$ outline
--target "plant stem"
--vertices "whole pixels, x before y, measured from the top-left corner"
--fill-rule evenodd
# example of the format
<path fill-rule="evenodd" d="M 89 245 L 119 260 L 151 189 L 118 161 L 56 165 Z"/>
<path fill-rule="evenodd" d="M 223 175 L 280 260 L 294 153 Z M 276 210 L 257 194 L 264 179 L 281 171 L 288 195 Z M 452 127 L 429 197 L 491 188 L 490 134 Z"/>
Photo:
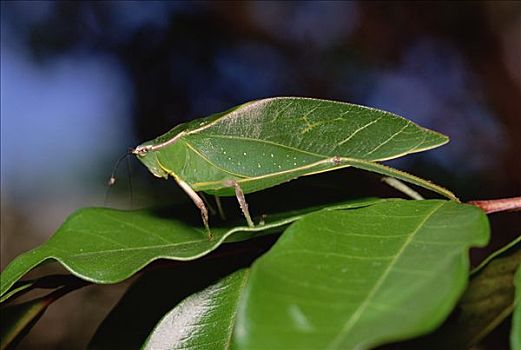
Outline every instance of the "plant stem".
<path fill-rule="evenodd" d="M 491 200 L 485 200 L 469 201 L 468 204 L 474 205 L 480 208 L 488 214 L 496 212 L 507 211 L 521 211 L 521 197 L 513 197 L 511 198 L 507 198 Z"/>

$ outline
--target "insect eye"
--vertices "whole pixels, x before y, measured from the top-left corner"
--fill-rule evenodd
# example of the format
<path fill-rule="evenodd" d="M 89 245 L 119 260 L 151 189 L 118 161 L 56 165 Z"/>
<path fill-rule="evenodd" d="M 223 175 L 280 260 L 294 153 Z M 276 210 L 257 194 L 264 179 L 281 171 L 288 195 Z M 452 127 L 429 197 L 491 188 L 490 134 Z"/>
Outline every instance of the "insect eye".
<path fill-rule="evenodd" d="M 131 152 L 134 154 L 140 157 L 142 157 L 146 155 L 150 149 L 150 147 L 148 146 L 138 146 Z"/>

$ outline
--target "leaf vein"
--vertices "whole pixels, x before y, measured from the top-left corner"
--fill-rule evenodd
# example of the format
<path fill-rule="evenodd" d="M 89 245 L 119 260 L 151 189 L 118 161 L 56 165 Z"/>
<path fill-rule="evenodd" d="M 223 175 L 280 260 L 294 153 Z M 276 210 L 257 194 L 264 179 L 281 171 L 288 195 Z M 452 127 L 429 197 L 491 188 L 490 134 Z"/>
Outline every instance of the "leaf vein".
<path fill-rule="evenodd" d="M 344 335 L 349 332 L 360 318 L 362 314 L 386 280 L 405 250 L 412 242 L 416 235 L 423 226 L 445 203 L 442 203 L 437 206 L 419 223 L 417 227 L 410 235 L 398 251 L 394 258 L 390 263 L 381 276 L 376 282 L 373 288 L 370 290 L 365 299 L 347 321 L 331 344 L 331 348 L 338 348 L 340 345 Z"/>
<path fill-rule="evenodd" d="M 373 153 L 377 150 L 381 148 L 383 146 L 388 143 L 394 138 L 405 130 L 410 124 L 408 121 L 403 127 L 392 135 L 385 141 L 383 142 L 372 150 L 365 154 L 365 156 L 369 155 Z"/>
<path fill-rule="evenodd" d="M 383 116 L 381 116 L 375 120 L 372 121 L 357 129 L 352 133 L 345 139 L 338 143 L 338 146 L 340 146 L 344 144 L 354 137 L 355 135 L 371 125 L 374 124 L 383 118 Z"/>

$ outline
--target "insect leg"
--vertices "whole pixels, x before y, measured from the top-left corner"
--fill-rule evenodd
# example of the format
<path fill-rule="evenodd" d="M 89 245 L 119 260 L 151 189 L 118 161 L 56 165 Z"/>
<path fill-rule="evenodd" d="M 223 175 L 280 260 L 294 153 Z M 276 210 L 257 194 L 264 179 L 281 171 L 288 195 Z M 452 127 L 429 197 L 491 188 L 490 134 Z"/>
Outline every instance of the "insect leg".
<path fill-rule="evenodd" d="M 215 196 L 215 199 L 218 212 L 220 217 L 222 221 L 226 220 L 226 218 L 224 210 L 222 206 L 222 204 L 219 197 L 217 196 Z"/>
<path fill-rule="evenodd" d="M 246 200 L 243 192 L 238 183 L 234 180 L 230 180 L 225 183 L 227 186 L 234 187 L 235 191 L 235 194 L 238 201 L 241 209 L 247 221 L 249 227 L 254 227 L 254 224 L 251 218 Z"/>
<path fill-rule="evenodd" d="M 426 199 L 424 197 L 401 181 L 397 179 L 390 177 L 383 177 L 382 180 L 384 182 L 388 185 L 408 196 L 413 199 L 418 200 L 422 200 Z"/>
<path fill-rule="evenodd" d="M 454 201 L 461 202 L 453 193 L 446 189 L 429 181 L 418 177 L 373 161 L 336 156 L 328 159 L 334 166 L 344 167 L 351 166 L 360 169 L 366 170 L 394 178 L 425 188 L 442 195 Z"/>
<path fill-rule="evenodd" d="M 206 230 L 208 234 L 208 238 L 212 240 L 212 234 L 209 227 L 208 220 L 208 211 L 203 200 L 187 183 L 177 177 L 173 177 L 179 185 L 188 195 L 199 209 L 200 210 L 202 219 Z"/>
<path fill-rule="evenodd" d="M 214 216 L 217 213 L 213 206 L 212 206 L 210 202 L 207 198 L 203 193 L 200 193 L 199 195 L 204 202 L 205 205 L 209 211 L 210 215 Z"/>

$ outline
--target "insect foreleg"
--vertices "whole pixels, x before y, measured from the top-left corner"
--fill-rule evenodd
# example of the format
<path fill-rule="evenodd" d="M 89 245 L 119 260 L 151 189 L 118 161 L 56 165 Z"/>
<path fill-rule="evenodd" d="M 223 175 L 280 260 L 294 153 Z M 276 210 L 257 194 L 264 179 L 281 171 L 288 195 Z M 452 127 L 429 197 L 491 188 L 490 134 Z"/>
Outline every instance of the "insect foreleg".
<path fill-rule="evenodd" d="M 254 224 L 251 218 L 246 200 L 244 194 L 237 181 L 233 180 L 227 180 L 226 182 L 225 180 L 225 185 L 230 187 L 234 187 L 235 191 L 235 194 L 238 201 L 241 209 L 247 221 L 249 227 L 254 227 Z"/>
<path fill-rule="evenodd" d="M 180 179 L 175 176 L 173 177 L 179 185 L 188 195 L 193 201 L 195 205 L 200 209 L 201 215 L 205 228 L 208 233 L 208 238 L 210 239 L 212 238 L 212 234 L 209 227 L 208 220 L 208 211 L 203 200 L 187 183 Z"/>

